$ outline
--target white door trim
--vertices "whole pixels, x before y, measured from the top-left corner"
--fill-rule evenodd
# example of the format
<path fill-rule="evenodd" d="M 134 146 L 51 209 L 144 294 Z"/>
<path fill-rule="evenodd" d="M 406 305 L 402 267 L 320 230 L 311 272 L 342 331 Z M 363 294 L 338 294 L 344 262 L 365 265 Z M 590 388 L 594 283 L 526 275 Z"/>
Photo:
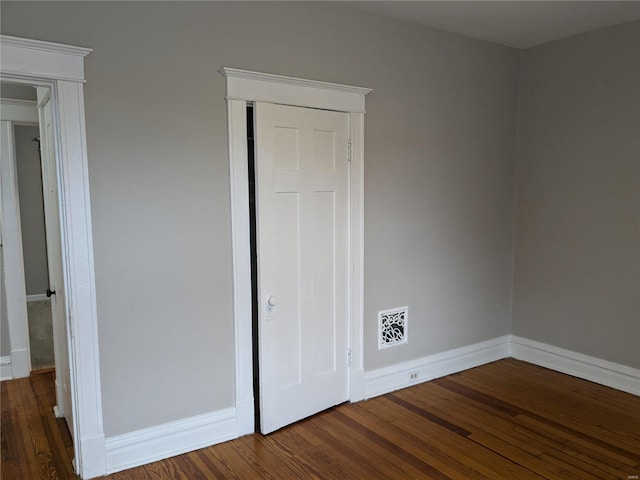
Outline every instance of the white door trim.
<path fill-rule="evenodd" d="M 103 431 L 94 266 L 86 143 L 83 90 L 84 76 L 84 57 L 90 53 L 89 49 L 0 35 L 0 80 L 51 88 L 53 104 L 61 230 L 65 287 L 68 295 L 67 314 L 70 321 L 68 337 L 74 426 L 75 470 L 83 479 L 105 475 L 105 440 Z"/>
<path fill-rule="evenodd" d="M 249 228 L 249 212 L 246 107 L 248 101 L 258 101 L 347 112 L 350 114 L 351 154 L 349 185 L 349 218 L 350 268 L 349 277 L 350 367 L 349 398 L 352 402 L 364 399 L 363 330 L 363 244 L 364 240 L 363 191 L 363 159 L 365 96 L 370 89 L 222 67 L 219 72 L 226 78 L 226 91 L 229 143 L 233 268 L 235 343 L 236 410 L 238 435 L 253 433 L 254 429 L 252 314 L 251 275 Z"/>

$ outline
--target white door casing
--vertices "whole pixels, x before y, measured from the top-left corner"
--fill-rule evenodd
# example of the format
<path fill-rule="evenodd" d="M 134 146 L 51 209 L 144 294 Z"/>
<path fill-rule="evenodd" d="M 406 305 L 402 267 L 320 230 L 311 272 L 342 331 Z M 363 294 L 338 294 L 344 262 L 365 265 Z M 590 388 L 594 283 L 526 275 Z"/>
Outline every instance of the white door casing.
<path fill-rule="evenodd" d="M 246 110 L 247 102 L 259 101 L 294 106 L 318 108 L 348 113 L 351 144 L 349 169 L 348 230 L 348 299 L 350 364 L 348 397 L 351 402 L 364 399 L 363 338 L 363 246 L 364 239 L 363 217 L 363 155 L 365 96 L 372 90 L 365 88 L 348 86 L 224 67 L 219 71 L 226 78 L 226 90 L 230 167 L 234 301 L 236 392 L 236 422 L 238 436 L 254 432 L 253 370 L 252 365 L 251 260 L 250 254 Z"/>
<path fill-rule="evenodd" d="M 84 75 L 84 57 L 92 51 L 84 48 L 0 35 L 0 80 L 51 88 L 52 117 L 56 167 L 56 178 L 59 196 L 60 229 L 64 287 L 66 294 L 66 314 L 69 319 L 68 331 L 72 421 L 76 472 L 83 478 L 92 478 L 106 474 L 104 430 L 103 432 L 94 268 L 90 201 L 88 179 L 83 91 Z"/>
<path fill-rule="evenodd" d="M 258 281 L 259 301 L 260 403 L 261 432 L 267 433 L 340 403 L 348 399 L 348 200 L 348 163 L 349 119 L 347 113 L 270 104 L 257 102 L 254 107 L 256 123 L 256 161 Z"/>
<path fill-rule="evenodd" d="M 60 232 L 60 214 L 58 204 L 59 197 L 56 176 L 56 167 L 54 147 L 53 120 L 53 114 L 50 89 L 42 87 L 37 87 L 41 154 L 41 164 L 45 218 L 46 241 L 49 282 L 49 289 L 55 293 L 50 298 L 51 306 L 56 376 L 56 416 L 65 418 L 72 436 L 74 435 L 70 380 L 66 296 L 63 274 L 62 251 Z"/>

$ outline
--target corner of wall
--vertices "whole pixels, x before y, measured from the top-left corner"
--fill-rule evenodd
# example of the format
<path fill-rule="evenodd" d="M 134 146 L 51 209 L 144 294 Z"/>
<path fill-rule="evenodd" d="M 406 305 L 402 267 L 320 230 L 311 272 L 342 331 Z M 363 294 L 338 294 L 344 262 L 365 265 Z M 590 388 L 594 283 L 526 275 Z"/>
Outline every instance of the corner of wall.
<path fill-rule="evenodd" d="M 512 254 L 511 265 L 512 271 L 511 294 L 510 317 L 510 323 L 509 330 L 512 335 L 514 332 L 514 311 L 516 288 L 516 253 L 518 233 L 517 229 L 518 223 L 518 170 L 520 154 L 520 138 L 521 120 L 522 76 L 522 62 L 523 50 L 518 50 L 518 60 L 517 97 L 516 104 L 516 119 L 514 145 L 513 174 L 513 206 L 512 221 L 513 225 L 512 230 Z"/>

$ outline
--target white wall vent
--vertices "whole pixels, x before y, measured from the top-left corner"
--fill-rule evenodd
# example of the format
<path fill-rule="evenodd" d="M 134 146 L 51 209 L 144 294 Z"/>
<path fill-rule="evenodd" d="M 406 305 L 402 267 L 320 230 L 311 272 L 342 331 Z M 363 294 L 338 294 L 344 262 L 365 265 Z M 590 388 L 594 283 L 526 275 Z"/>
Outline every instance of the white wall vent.
<path fill-rule="evenodd" d="M 407 343 L 408 341 L 407 329 L 408 325 L 408 307 L 405 306 L 378 312 L 378 329 L 379 349 L 382 349 Z"/>

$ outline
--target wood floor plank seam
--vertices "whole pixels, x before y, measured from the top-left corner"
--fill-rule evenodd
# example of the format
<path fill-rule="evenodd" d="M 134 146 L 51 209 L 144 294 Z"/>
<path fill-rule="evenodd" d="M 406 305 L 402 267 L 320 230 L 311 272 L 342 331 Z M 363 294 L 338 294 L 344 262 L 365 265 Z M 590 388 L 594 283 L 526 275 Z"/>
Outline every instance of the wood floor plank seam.
<path fill-rule="evenodd" d="M 406 409 L 411 411 L 455 433 L 464 437 L 468 437 L 472 433 L 467 430 L 427 411 L 398 397 L 397 395 L 389 394 L 388 398 L 395 403 Z"/>
<path fill-rule="evenodd" d="M 349 434 L 340 435 L 339 433 L 347 433 L 334 427 L 337 420 L 321 415 L 316 426 L 310 433 L 319 437 L 326 443 L 332 445 L 345 453 L 361 466 L 361 471 L 367 475 L 367 478 L 380 478 L 381 470 L 386 472 L 391 476 L 404 475 L 411 478 L 418 478 L 410 473 L 410 468 L 403 471 L 402 467 L 385 460 L 382 454 L 378 452 L 378 458 L 381 460 L 374 465 L 368 455 L 374 453 L 379 445 L 375 444 L 369 447 L 371 450 L 363 450 L 361 442 L 357 435 Z M 309 432 L 309 427 L 307 423 L 307 429 Z"/>
<path fill-rule="evenodd" d="M 420 465 L 424 472 L 430 475 L 432 479 L 451 480 L 450 478 L 432 467 L 410 453 L 403 450 L 385 438 L 369 429 L 363 425 L 356 422 L 339 411 L 337 409 L 333 415 L 340 421 L 354 430 L 362 432 L 376 440 L 376 442 L 381 444 L 400 457 L 410 457 L 412 462 L 416 462 Z"/>
<path fill-rule="evenodd" d="M 567 442 L 566 437 L 559 441 L 540 431 L 518 423 L 511 418 L 513 430 L 502 431 L 500 437 L 514 440 L 531 442 L 539 448 L 544 448 L 544 452 L 555 453 L 563 455 L 560 451 Z M 481 410 L 482 414 L 478 414 L 476 418 L 469 420 L 475 427 L 471 430 L 478 428 L 488 432 L 496 431 L 488 423 L 492 421 L 500 424 L 506 421 L 500 412 L 494 411 L 492 415 L 488 415 L 489 411 L 484 404 L 477 404 L 468 407 L 464 405 L 465 397 L 457 394 L 453 397 L 447 396 L 446 400 L 450 406 L 447 410 L 448 415 L 438 414 L 444 418 L 466 418 L 462 411 L 466 408 L 474 408 Z M 442 390 L 434 384 L 428 393 L 424 392 L 420 399 L 423 407 L 428 408 L 437 413 L 443 411 L 435 405 L 435 400 L 431 398 L 434 389 Z M 575 454 L 580 457 L 582 462 L 591 466 L 590 457 L 600 458 L 601 462 L 603 457 L 593 450 L 583 450 L 586 456 L 574 449 Z M 621 468 L 622 464 L 611 458 L 603 460 L 609 465 L 601 465 L 605 467 L 611 466 L 610 470 L 615 469 L 621 477 L 626 475 Z M 415 393 L 411 391 L 404 391 L 403 396 L 418 399 Z M 527 437 L 524 441 L 521 436 Z M 544 439 L 543 444 L 538 443 Z M 470 428 L 468 425 L 462 428 Z M 565 454 L 563 458 L 569 458 Z"/>
<path fill-rule="evenodd" d="M 479 433 L 487 433 L 508 443 L 516 445 L 531 456 L 540 457 L 547 453 L 551 454 L 557 451 L 555 445 L 542 445 L 534 438 L 527 435 L 536 433 L 529 429 L 525 434 L 519 434 L 515 431 L 500 431 L 492 427 L 489 420 L 471 419 L 460 413 L 463 410 L 461 401 L 454 401 L 450 406 L 448 419 L 455 419 L 459 424 L 461 419 L 466 418 L 466 423 L 462 428 L 472 430 L 475 437 Z M 584 463 L 583 471 L 588 472 L 592 469 L 592 465 L 582 459 Z M 624 472 L 619 469 L 617 478 L 622 478 Z M 499 416 L 493 416 L 494 423 L 498 419 L 505 421 Z M 534 449 L 530 448 L 531 443 L 528 442 L 532 442 L 535 447 Z M 477 415 L 480 418 L 486 418 L 483 416 Z M 418 408 L 418 412 L 423 409 Z"/>
<path fill-rule="evenodd" d="M 439 465 L 444 465 L 443 469 L 448 471 L 452 470 L 456 471 L 458 475 L 464 473 L 464 478 L 474 478 L 488 480 L 493 480 L 491 477 L 484 475 L 481 471 L 473 469 L 473 465 L 469 462 L 463 462 L 453 456 L 451 451 L 445 449 L 441 449 L 420 438 L 408 429 L 398 426 L 393 422 L 386 421 L 382 415 L 378 415 L 374 409 L 369 404 L 365 406 L 358 406 L 368 415 L 379 423 L 382 428 L 402 437 L 402 439 L 410 443 L 420 450 L 422 454 L 430 457 L 431 461 Z"/>
<path fill-rule="evenodd" d="M 459 384 L 447 377 L 434 380 L 435 384 L 442 386 L 453 391 L 459 392 L 469 398 L 483 403 L 489 405 L 496 405 L 496 408 L 502 411 L 508 410 L 514 412 L 514 416 L 525 416 L 548 424 L 556 429 L 587 440 L 604 448 L 630 458 L 634 458 L 634 454 L 627 450 L 603 441 L 555 421 L 542 416 L 535 413 L 489 396 L 464 385 Z"/>

